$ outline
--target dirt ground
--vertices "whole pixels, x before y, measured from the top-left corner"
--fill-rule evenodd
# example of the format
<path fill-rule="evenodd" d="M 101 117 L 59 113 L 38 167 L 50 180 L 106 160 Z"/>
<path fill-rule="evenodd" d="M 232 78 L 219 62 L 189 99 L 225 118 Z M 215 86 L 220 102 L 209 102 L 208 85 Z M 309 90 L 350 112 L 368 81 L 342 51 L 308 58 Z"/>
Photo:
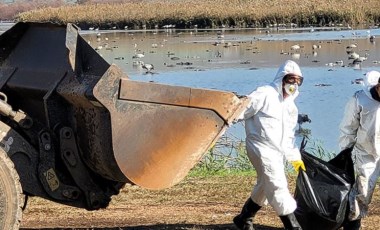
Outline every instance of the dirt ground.
<path fill-rule="evenodd" d="M 250 193 L 250 188 L 254 181 L 253 176 L 229 176 L 217 177 L 213 176 L 204 178 L 188 178 L 172 188 L 159 191 L 151 191 L 142 189 L 136 186 L 126 186 L 111 202 L 108 208 L 97 211 L 88 211 L 70 207 L 33 197 L 29 199 L 28 204 L 23 216 L 22 229 L 71 229 L 112 230 L 135 229 L 139 230 L 152 229 L 235 229 L 232 223 L 232 219 L 240 210 L 242 205 Z M 257 230 L 272 229 L 281 229 L 281 222 L 271 207 L 267 206 L 260 211 L 255 220 L 255 226 Z M 379 191 L 376 189 L 370 211 L 370 216 L 365 218 L 362 225 L 364 229 L 379 229 L 380 224 L 380 206 Z M 294 187 L 294 183 L 290 177 L 290 188 Z"/>

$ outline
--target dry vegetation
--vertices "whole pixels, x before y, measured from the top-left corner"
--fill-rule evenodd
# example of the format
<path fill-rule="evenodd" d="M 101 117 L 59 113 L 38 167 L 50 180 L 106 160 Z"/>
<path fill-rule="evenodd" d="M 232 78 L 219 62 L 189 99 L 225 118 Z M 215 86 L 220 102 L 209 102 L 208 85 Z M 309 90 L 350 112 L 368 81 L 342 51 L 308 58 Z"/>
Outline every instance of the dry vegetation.
<path fill-rule="evenodd" d="M 278 24 L 288 24 L 293 23 L 299 26 L 313 25 L 318 26 L 328 26 L 333 24 L 352 25 L 375 25 L 380 22 L 380 1 L 376 0 L 320 0 L 310 1 L 288 0 L 167 0 L 160 1 L 154 0 L 134 1 L 100 1 L 79 1 L 86 3 L 78 4 L 65 4 L 60 7 L 50 6 L 37 9 L 18 14 L 15 18 L 20 21 L 49 21 L 61 23 L 73 22 L 84 28 L 94 26 L 106 28 L 123 28 L 127 26 L 131 28 L 153 28 L 174 23 L 177 28 L 190 28 L 196 25 L 200 28 L 205 27 L 229 26 L 244 27 L 263 27 Z"/>
<path fill-rule="evenodd" d="M 13 20 L 16 16 L 19 13 L 26 12 L 30 10 L 33 10 L 41 8 L 50 7 L 59 7 L 65 4 L 64 0 L 45 1 L 41 0 L 32 0 L 28 1 L 16 1 L 15 3 L 11 4 L 5 4 L 0 3 L 0 20 Z"/>
<path fill-rule="evenodd" d="M 231 223 L 232 219 L 240 210 L 242 205 L 250 193 L 251 187 L 255 179 L 253 173 L 246 175 L 235 175 L 215 176 L 197 177 L 191 176 L 172 188 L 159 191 L 153 191 L 145 190 L 135 186 L 128 186 L 123 189 L 120 194 L 114 197 L 110 206 L 106 209 L 93 212 L 61 205 L 37 198 L 31 198 L 24 215 L 22 225 L 23 229 L 38 228 L 67 228 L 101 230 L 108 229 L 116 230 L 129 229 L 141 230 L 148 229 L 235 229 Z M 257 230 L 281 229 L 281 222 L 271 207 L 267 206 L 260 211 L 255 221 Z M 363 220 L 363 229 L 370 230 L 378 229 L 380 218 L 379 193 L 377 190 L 374 195 L 370 210 L 370 216 Z M 294 176 L 290 176 L 289 180 L 292 191 L 294 187 Z"/>

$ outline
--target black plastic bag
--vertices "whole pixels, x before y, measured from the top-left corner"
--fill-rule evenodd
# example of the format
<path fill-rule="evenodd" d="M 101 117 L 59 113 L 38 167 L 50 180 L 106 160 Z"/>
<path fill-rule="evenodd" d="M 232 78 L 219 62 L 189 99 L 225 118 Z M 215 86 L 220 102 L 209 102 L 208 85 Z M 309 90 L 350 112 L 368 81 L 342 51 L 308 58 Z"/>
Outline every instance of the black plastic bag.
<path fill-rule="evenodd" d="M 304 230 L 335 230 L 342 226 L 346 219 L 348 208 L 348 195 L 354 181 L 354 177 L 353 164 L 351 158 L 351 149 L 347 149 L 339 154 L 335 158 L 328 162 L 322 160 L 302 150 L 301 155 L 306 167 L 306 172 L 301 170 L 298 176 L 296 185 L 295 198 L 297 202 L 297 208 L 295 212 L 297 219 Z"/>

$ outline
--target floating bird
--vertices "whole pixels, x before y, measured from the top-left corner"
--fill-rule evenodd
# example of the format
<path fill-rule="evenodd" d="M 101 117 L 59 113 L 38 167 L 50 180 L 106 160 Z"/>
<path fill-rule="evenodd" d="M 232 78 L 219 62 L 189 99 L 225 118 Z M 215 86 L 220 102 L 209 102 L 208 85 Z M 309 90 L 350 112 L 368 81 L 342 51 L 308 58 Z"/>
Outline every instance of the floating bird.
<path fill-rule="evenodd" d="M 142 67 L 144 63 L 143 61 L 133 61 L 132 64 L 134 67 Z"/>
<path fill-rule="evenodd" d="M 354 53 L 349 54 L 348 59 L 354 59 L 354 60 L 359 58 L 360 57 L 359 54 L 356 53 L 356 52 L 352 52 Z"/>
<path fill-rule="evenodd" d="M 321 84 L 316 84 L 313 86 L 322 87 L 331 86 L 331 84 L 319 83 Z"/>
<path fill-rule="evenodd" d="M 299 126 L 299 130 L 301 130 L 301 125 L 306 122 L 310 123 L 311 121 L 311 120 L 308 116 L 307 114 L 298 114 L 298 117 L 297 122 Z"/>
<path fill-rule="evenodd" d="M 311 121 L 311 120 L 308 116 L 307 114 L 298 114 L 297 124 L 298 122 L 298 124 L 302 124 L 302 123 L 306 122 L 310 123 Z"/>
<path fill-rule="evenodd" d="M 344 62 L 343 64 L 343 60 L 339 60 L 335 62 L 337 65 L 343 66 Z"/>
<path fill-rule="evenodd" d="M 364 81 L 363 78 L 358 78 L 356 79 L 351 81 L 351 84 L 363 84 Z"/>
<path fill-rule="evenodd" d="M 145 56 L 144 52 L 142 53 L 137 53 L 131 58 L 143 58 Z"/>
<path fill-rule="evenodd" d="M 175 28 L 175 25 L 170 24 L 168 25 L 164 25 L 162 28 L 166 29 Z"/>
<path fill-rule="evenodd" d="M 178 65 L 184 65 L 188 66 L 189 65 L 193 65 L 193 63 L 191 62 L 179 62 L 175 64 Z"/>
<path fill-rule="evenodd" d="M 291 46 L 291 50 L 299 50 L 300 49 L 300 45 L 298 44 Z"/>
<path fill-rule="evenodd" d="M 353 60 L 353 64 L 356 64 L 361 63 L 366 60 L 367 60 L 367 59 L 369 55 L 370 54 L 366 53 L 365 56 L 360 56 Z"/>
<path fill-rule="evenodd" d="M 357 44 L 351 44 L 347 46 L 346 49 L 348 49 L 357 48 Z"/>
<path fill-rule="evenodd" d="M 226 48 L 232 46 L 232 43 L 231 42 L 227 42 L 224 44 L 224 48 L 225 46 Z"/>
<path fill-rule="evenodd" d="M 146 70 L 146 73 L 151 73 L 151 72 L 154 68 L 154 66 L 152 64 L 144 63 L 142 64 L 142 68 Z"/>
<path fill-rule="evenodd" d="M 218 40 L 219 39 L 223 39 L 224 38 L 224 34 L 219 34 L 221 35 L 217 35 Z"/>

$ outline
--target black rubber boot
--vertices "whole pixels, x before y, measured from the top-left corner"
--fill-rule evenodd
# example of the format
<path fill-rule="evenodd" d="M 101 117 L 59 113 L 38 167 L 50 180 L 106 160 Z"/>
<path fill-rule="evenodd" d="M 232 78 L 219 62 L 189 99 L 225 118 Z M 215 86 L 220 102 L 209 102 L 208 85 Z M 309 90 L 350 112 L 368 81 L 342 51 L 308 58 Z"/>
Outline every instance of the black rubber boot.
<path fill-rule="evenodd" d="M 361 226 L 361 219 L 357 219 L 359 220 L 350 221 L 345 224 L 344 223 L 343 230 L 360 230 Z"/>
<path fill-rule="evenodd" d="M 284 216 L 280 216 L 280 218 L 283 223 L 285 230 L 302 230 L 302 229 L 295 216 L 294 213 L 292 213 Z"/>
<path fill-rule="evenodd" d="M 248 198 L 244 205 L 240 214 L 234 217 L 233 221 L 237 228 L 241 230 L 254 230 L 253 225 L 253 220 L 252 220 L 256 213 L 260 210 L 261 206 L 260 206 L 251 200 L 251 198 Z"/>

